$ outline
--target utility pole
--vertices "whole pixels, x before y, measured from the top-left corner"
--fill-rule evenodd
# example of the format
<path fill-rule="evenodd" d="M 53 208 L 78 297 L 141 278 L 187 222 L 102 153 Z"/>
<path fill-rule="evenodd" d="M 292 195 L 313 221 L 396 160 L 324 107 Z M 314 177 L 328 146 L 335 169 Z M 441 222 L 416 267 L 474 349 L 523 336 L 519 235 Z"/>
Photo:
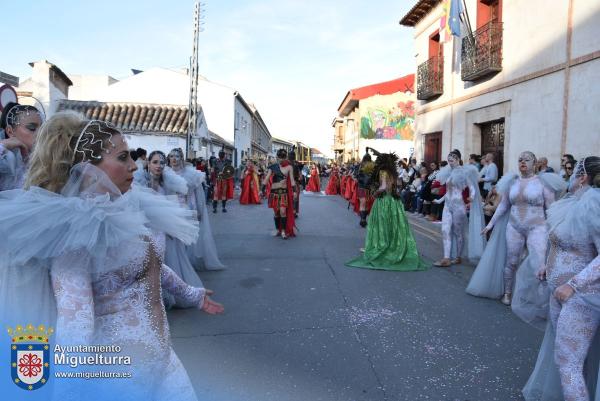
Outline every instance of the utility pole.
<path fill-rule="evenodd" d="M 198 52 L 199 34 L 202 30 L 201 23 L 201 3 L 196 0 L 194 12 L 194 28 L 193 51 L 190 60 L 190 66 L 189 70 L 190 84 L 188 118 L 188 124 L 186 146 L 185 153 L 187 158 L 193 158 L 192 138 L 196 136 L 196 132 L 198 124 L 198 103 L 197 99 L 198 81 L 198 71 L 199 67 L 198 56 Z"/>

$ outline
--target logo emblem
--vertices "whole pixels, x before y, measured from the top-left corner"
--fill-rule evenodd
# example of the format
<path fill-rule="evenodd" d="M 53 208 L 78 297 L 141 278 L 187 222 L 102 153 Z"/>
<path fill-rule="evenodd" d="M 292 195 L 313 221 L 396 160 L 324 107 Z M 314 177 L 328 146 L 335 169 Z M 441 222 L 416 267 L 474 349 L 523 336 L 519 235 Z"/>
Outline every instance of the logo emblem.
<path fill-rule="evenodd" d="M 14 330 L 8 327 L 8 333 L 11 338 L 11 374 L 13 383 L 26 390 L 35 390 L 46 384 L 49 378 L 50 368 L 50 356 L 48 340 L 49 336 L 53 334 L 54 330 L 41 325 L 36 328 L 30 324 L 24 328 L 18 324 Z"/>

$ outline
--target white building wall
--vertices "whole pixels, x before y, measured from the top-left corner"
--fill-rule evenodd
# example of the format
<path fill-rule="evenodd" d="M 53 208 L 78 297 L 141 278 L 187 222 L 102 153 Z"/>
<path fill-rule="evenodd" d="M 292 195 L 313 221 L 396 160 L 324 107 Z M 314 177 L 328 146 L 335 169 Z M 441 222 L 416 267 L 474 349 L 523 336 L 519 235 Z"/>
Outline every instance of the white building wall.
<path fill-rule="evenodd" d="M 572 58 L 577 58 L 599 50 L 599 32 L 600 10 L 600 1 L 592 0 L 578 0 L 574 2 L 572 22 L 574 28 L 572 34 Z"/>
<path fill-rule="evenodd" d="M 555 1 L 550 8 L 545 0 L 518 2 L 504 0 L 502 5 L 503 37 L 503 70 L 490 78 L 483 79 L 475 83 L 462 81 L 460 73 L 460 39 L 456 38 L 444 45 L 444 93 L 434 101 L 417 101 L 416 133 L 416 155 L 420 160 L 424 154 L 423 143 L 425 134 L 442 131 L 442 159 L 451 149 L 458 148 L 466 158 L 469 153 L 481 153 L 481 136 L 475 121 L 487 114 L 497 117 L 502 109 L 505 117 L 504 171 L 516 171 L 518 154 L 524 150 L 531 150 L 538 156 L 548 157 L 551 166 L 558 170 L 560 163 L 563 122 L 564 91 L 567 73 L 561 67 L 567 60 L 567 34 L 568 0 Z M 600 100 L 600 58 L 591 60 L 570 68 L 566 145 L 565 152 L 579 157 L 600 152 L 600 114 L 597 106 Z M 572 59 L 600 51 L 600 25 L 596 23 L 600 17 L 600 2 L 586 1 L 573 1 Z M 429 36 L 439 29 L 440 4 L 415 26 L 415 49 L 417 66 L 428 60 Z M 476 1 L 466 0 L 473 28 L 476 23 Z M 521 81 L 497 90 L 486 92 L 517 79 Z M 547 70 L 546 75 L 539 75 L 542 70 Z M 453 50 L 455 65 L 452 65 Z"/>
<path fill-rule="evenodd" d="M 240 100 L 236 97 L 234 100 L 235 123 L 234 121 L 235 137 L 235 146 L 237 155 L 237 159 L 233 161 L 235 162 L 237 167 L 246 156 L 249 155 L 251 151 L 251 146 L 252 130 L 253 126 L 252 121 L 252 115 L 244 106 Z"/>
<path fill-rule="evenodd" d="M 51 117 L 55 112 L 58 106 L 59 101 L 67 98 L 67 95 L 58 89 L 50 80 L 50 69 L 51 65 L 45 61 L 34 62 L 32 70 L 32 76 L 21 83 L 18 88 L 19 91 L 31 92 L 35 99 L 27 98 L 18 99 L 21 104 L 30 104 L 36 106 L 42 105 L 46 118 Z"/>
<path fill-rule="evenodd" d="M 198 86 L 198 103 L 202 105 L 205 114 L 209 129 L 228 141 L 234 143 L 235 136 L 234 125 L 234 102 L 233 97 L 235 91 L 231 88 L 205 80 L 200 80 Z"/>
<path fill-rule="evenodd" d="M 73 83 L 69 90 L 69 100 L 84 100 L 97 99 L 99 93 L 103 92 L 108 86 L 119 81 L 107 75 L 70 75 L 69 77 Z"/>
<path fill-rule="evenodd" d="M 163 68 L 153 68 L 109 85 L 110 80 L 106 80 L 106 85 L 102 85 L 103 78 L 82 76 L 76 78 L 76 86 L 75 95 L 80 100 L 96 100 L 110 102 L 154 103 L 159 104 L 188 105 L 189 99 L 189 77 L 186 73 Z M 232 88 L 200 78 L 198 85 L 198 102 L 202 107 L 208 129 L 236 146 L 236 166 L 242 161 L 242 150 L 244 154 L 251 149 L 252 127 L 252 115 L 235 96 L 237 92 Z"/>
<path fill-rule="evenodd" d="M 84 100 L 96 100 L 110 102 L 128 102 L 181 105 L 188 105 L 189 99 L 189 80 L 186 74 L 162 68 L 154 68 L 147 71 L 129 77 L 104 88 L 99 90 L 96 95 L 91 91 L 88 92 L 89 98 Z"/>
<path fill-rule="evenodd" d="M 569 111 L 567 123 L 568 134 L 566 140 L 566 145 L 567 153 L 573 153 L 577 157 L 600 155 L 600 58 L 593 61 L 573 67 L 570 74 Z"/>

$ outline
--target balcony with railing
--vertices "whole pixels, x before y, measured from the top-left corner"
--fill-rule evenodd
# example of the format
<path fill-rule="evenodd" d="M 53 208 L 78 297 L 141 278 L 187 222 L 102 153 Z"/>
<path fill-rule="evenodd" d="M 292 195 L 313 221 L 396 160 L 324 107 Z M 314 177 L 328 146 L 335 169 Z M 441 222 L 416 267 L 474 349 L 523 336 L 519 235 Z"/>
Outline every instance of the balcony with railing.
<path fill-rule="evenodd" d="M 474 32 L 472 36 L 468 35 L 462 39 L 461 60 L 461 77 L 463 81 L 473 81 L 498 72 L 502 70 L 502 32 L 503 28 L 502 23 L 493 21 L 486 24 Z"/>
<path fill-rule="evenodd" d="M 417 69 L 417 100 L 427 100 L 440 95 L 443 93 L 443 56 L 434 56 L 425 62 L 419 65 Z"/>
<path fill-rule="evenodd" d="M 345 146 L 344 142 L 336 139 L 334 142 L 333 150 L 343 150 Z"/>

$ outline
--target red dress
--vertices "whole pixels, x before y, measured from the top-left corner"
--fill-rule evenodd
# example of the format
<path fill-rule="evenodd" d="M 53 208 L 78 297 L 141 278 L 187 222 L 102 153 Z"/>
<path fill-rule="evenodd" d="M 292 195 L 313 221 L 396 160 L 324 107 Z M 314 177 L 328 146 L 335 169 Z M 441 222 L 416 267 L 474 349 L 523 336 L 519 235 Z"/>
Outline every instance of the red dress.
<path fill-rule="evenodd" d="M 258 188 L 259 184 L 257 175 L 253 167 L 247 167 L 246 174 L 243 180 L 242 185 L 242 191 L 240 197 L 240 204 L 261 204 Z"/>
<path fill-rule="evenodd" d="M 355 184 L 355 180 L 350 176 L 348 176 L 348 178 L 346 182 L 346 185 L 344 194 L 344 198 L 347 200 L 351 200 L 353 192 L 353 189 Z"/>
<path fill-rule="evenodd" d="M 318 172 L 316 168 L 311 169 L 311 173 L 308 185 L 306 188 L 307 191 L 312 192 L 319 192 L 321 191 L 320 186 L 320 178 Z"/>
<path fill-rule="evenodd" d="M 336 169 L 332 169 L 332 172 L 325 192 L 327 196 L 328 195 L 337 195 L 339 192 L 339 181 L 338 170 Z"/>
<path fill-rule="evenodd" d="M 268 207 L 277 210 L 285 204 L 287 220 L 285 230 L 287 237 L 295 237 L 294 227 L 295 229 L 294 206 L 294 194 L 290 176 L 288 175 L 286 179 L 287 191 L 285 200 L 281 199 L 277 199 L 277 195 L 271 197 L 271 185 L 273 180 L 273 176 L 272 174 L 267 185 L 268 197 Z M 281 167 L 285 167 L 290 165 L 289 161 L 286 160 L 280 163 Z"/>

